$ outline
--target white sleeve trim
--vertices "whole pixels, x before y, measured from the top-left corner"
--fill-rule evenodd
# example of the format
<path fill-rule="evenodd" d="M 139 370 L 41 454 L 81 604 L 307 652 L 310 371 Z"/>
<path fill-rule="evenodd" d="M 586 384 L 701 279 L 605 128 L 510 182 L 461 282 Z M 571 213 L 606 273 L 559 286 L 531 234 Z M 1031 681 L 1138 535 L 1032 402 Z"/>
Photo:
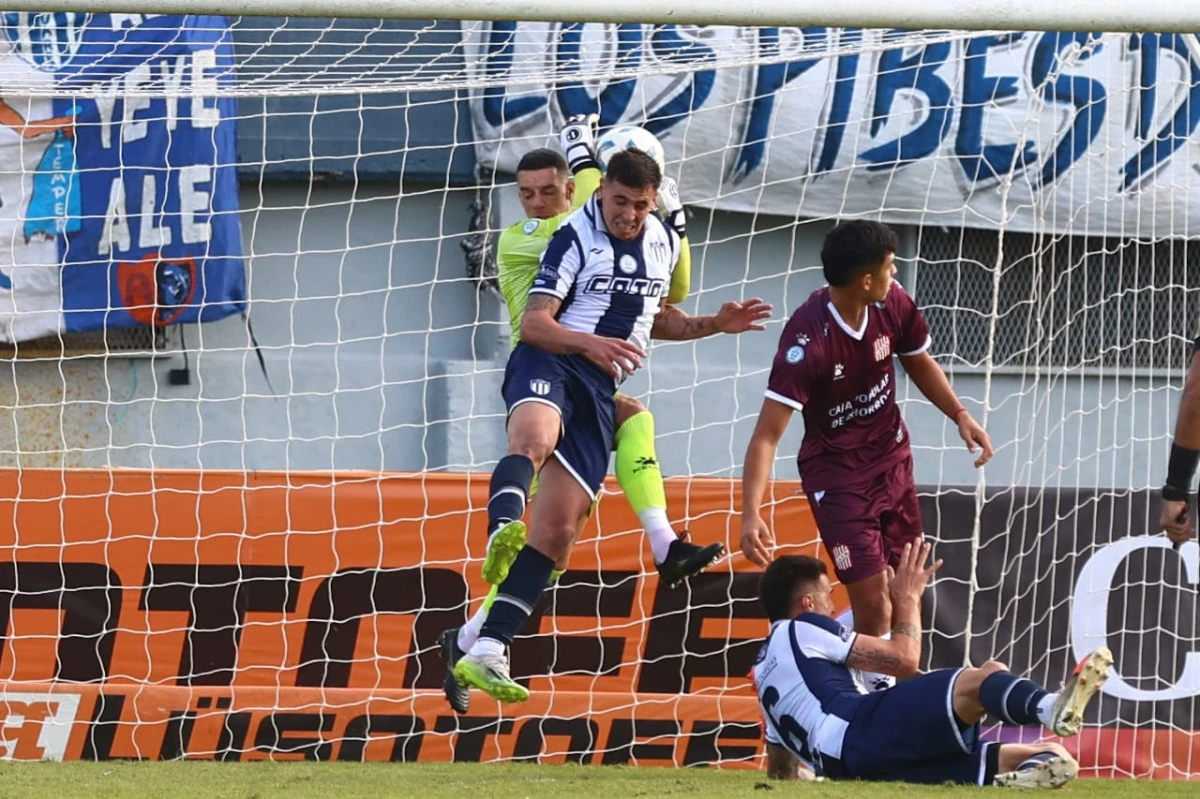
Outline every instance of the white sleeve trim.
<path fill-rule="evenodd" d="M 803 411 L 803 404 L 798 402 L 795 400 L 784 396 L 770 390 L 766 390 L 765 395 L 766 397 L 786 405 L 797 411 Z"/>
<path fill-rule="evenodd" d="M 529 292 L 529 294 L 542 294 L 549 295 L 561 300 L 565 300 L 565 294 L 560 293 L 555 289 L 540 287 L 532 287 Z"/>
<path fill-rule="evenodd" d="M 915 350 L 908 352 L 898 353 L 899 356 L 906 357 L 914 356 L 922 353 L 928 350 L 932 343 L 932 337 L 929 335 L 922 346 Z"/>

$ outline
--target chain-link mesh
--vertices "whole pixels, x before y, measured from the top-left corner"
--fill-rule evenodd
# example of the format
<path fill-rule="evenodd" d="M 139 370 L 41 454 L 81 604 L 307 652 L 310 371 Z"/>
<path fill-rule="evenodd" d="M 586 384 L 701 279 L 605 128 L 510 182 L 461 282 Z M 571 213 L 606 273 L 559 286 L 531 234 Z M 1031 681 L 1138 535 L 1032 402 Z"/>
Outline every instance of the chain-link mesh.
<path fill-rule="evenodd" d="M 980 367 L 987 356 L 994 292 L 998 292 L 993 363 L 1001 367 L 1173 369 L 1186 362 L 1200 306 L 1200 263 L 1195 262 L 1197 245 L 1178 239 L 1147 241 L 1114 238 L 1058 236 L 970 229 L 923 228 L 918 231 L 917 264 L 915 294 L 933 329 L 933 354 L 949 362 Z M 999 261 L 1000 275 L 998 287 L 993 275 Z"/>

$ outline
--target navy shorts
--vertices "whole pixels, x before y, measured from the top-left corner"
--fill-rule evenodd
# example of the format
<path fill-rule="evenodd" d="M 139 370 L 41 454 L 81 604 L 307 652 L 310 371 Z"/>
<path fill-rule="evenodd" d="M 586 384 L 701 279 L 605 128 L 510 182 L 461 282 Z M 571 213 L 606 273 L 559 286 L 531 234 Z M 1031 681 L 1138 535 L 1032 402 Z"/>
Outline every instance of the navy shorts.
<path fill-rule="evenodd" d="M 580 355 L 556 355 L 526 344 L 519 344 L 510 355 L 506 369 L 502 391 L 509 414 L 520 404 L 536 401 L 556 408 L 561 416 L 563 430 L 554 455 L 594 500 L 606 476 L 613 445 L 615 417 L 615 381 Z"/>
<path fill-rule="evenodd" d="M 918 676 L 890 688 L 864 697 L 845 733 L 840 761 L 846 778 L 855 779 L 931 784 L 947 783 L 990 785 L 998 770 L 999 744 L 980 741 L 980 724 L 965 725 L 958 720 L 952 709 L 953 688 L 961 669 L 943 669 Z"/>

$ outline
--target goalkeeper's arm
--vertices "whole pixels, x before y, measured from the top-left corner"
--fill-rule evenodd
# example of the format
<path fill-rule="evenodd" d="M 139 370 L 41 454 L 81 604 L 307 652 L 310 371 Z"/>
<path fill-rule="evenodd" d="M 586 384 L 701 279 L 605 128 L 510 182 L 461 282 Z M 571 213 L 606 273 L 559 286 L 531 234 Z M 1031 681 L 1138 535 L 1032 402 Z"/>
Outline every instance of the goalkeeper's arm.
<path fill-rule="evenodd" d="M 666 222 L 680 237 L 680 253 L 672 277 L 667 302 L 671 304 L 678 304 L 687 298 L 690 290 L 690 243 L 687 237 L 686 224 L 686 215 L 680 198 L 676 181 L 669 177 L 664 177 L 659 187 L 658 198 L 659 204 L 664 213 Z"/>
<path fill-rule="evenodd" d="M 572 212 L 583 206 L 594 194 L 600 185 L 602 174 L 594 153 L 595 135 L 599 119 L 597 113 L 587 115 L 576 115 L 569 118 L 559 134 L 560 143 L 574 178 L 575 186 L 571 207 Z"/>

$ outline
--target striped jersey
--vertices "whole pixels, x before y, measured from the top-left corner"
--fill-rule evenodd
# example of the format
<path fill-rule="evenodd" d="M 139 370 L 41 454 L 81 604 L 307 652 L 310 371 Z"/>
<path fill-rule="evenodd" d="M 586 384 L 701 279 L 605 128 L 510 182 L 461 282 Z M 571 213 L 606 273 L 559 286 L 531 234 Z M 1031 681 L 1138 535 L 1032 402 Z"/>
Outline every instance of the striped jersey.
<path fill-rule="evenodd" d="M 538 271 L 541 259 L 552 236 L 572 211 L 545 219 L 528 218 L 511 226 L 501 234 L 497 248 L 498 282 L 508 311 L 511 331 L 511 345 L 515 348 L 519 341 L 519 331 L 530 288 Z M 575 210 L 592 197 L 602 180 L 599 169 L 583 169 L 575 177 Z"/>
<path fill-rule="evenodd" d="M 758 655 L 752 674 L 763 714 L 767 742 L 785 747 L 820 774 L 822 758 L 840 759 L 846 731 L 866 691 L 845 665 L 856 635 L 831 618 L 817 613 L 803 613 L 795 619 L 775 622 Z"/>
<path fill-rule="evenodd" d="M 579 210 L 566 219 L 551 239 L 529 294 L 547 294 L 563 300 L 556 320 L 568 330 L 627 340 L 645 350 L 648 344 L 654 319 L 666 302 L 673 274 L 680 256 L 681 243 L 678 235 L 655 215 L 648 214 L 641 234 L 634 241 L 623 241 L 607 232 L 598 200 L 594 196 Z"/>

